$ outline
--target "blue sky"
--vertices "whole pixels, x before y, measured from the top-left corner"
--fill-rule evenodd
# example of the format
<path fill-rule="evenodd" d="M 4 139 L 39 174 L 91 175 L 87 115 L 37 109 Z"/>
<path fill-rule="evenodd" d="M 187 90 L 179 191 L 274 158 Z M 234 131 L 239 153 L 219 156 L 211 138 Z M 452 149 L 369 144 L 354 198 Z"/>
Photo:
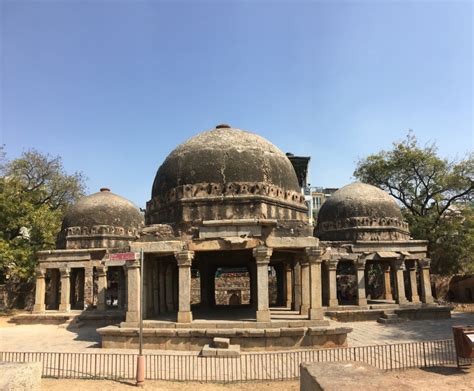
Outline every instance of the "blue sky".
<path fill-rule="evenodd" d="M 4 1 L 0 2 L 1 55 L 0 116 L 1 143 L 6 144 L 7 157 L 13 158 L 30 148 L 62 157 L 67 171 L 81 171 L 89 178 L 87 183 L 90 193 L 105 185 L 143 207 L 149 198 L 156 170 L 173 148 L 193 135 L 223 122 L 264 136 L 286 152 L 312 156 L 310 184 L 337 187 L 350 182 L 357 159 L 390 146 L 393 141 L 403 139 L 410 128 L 422 143 L 437 142 L 441 155 L 451 158 L 462 157 L 474 146 L 473 106 L 473 2 L 469 1 L 329 1 L 313 2 L 291 1 L 190 2 L 134 1 Z"/>

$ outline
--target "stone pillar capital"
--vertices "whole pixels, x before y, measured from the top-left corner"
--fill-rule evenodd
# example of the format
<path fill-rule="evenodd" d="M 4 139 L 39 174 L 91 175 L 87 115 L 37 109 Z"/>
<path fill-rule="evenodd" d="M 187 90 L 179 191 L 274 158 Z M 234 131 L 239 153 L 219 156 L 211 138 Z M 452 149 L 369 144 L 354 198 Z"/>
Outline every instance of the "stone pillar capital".
<path fill-rule="evenodd" d="M 332 255 L 329 259 L 325 261 L 326 265 L 327 266 L 329 270 L 336 270 L 339 262 L 339 258 L 336 256 Z"/>
<path fill-rule="evenodd" d="M 106 275 L 107 273 L 108 267 L 104 265 L 101 265 L 96 267 L 97 275 L 98 277 L 102 277 Z"/>
<path fill-rule="evenodd" d="M 188 251 L 187 250 L 183 251 L 175 252 L 175 256 L 177 263 L 178 267 L 191 267 L 192 261 L 195 255 L 194 251 Z"/>
<path fill-rule="evenodd" d="M 360 255 L 362 256 L 358 256 L 354 261 L 354 264 L 356 268 L 360 270 L 365 269 L 366 261 L 367 261 L 365 255 Z"/>
<path fill-rule="evenodd" d="M 306 260 L 310 263 L 321 263 L 322 261 L 323 250 L 320 249 L 315 247 L 306 247 L 304 251 Z"/>
<path fill-rule="evenodd" d="M 140 260 L 137 260 L 137 259 L 133 261 L 126 261 L 125 266 L 127 270 L 132 269 L 140 268 Z"/>
<path fill-rule="evenodd" d="M 400 270 L 404 271 L 405 269 L 405 263 L 404 259 L 395 259 L 391 261 L 391 266 L 396 270 Z"/>
<path fill-rule="evenodd" d="M 37 279 L 44 279 L 45 277 L 46 269 L 40 268 L 39 267 L 35 269 L 35 274 Z"/>
<path fill-rule="evenodd" d="M 68 268 L 61 268 L 60 270 L 60 274 L 61 278 L 66 278 L 70 277 L 70 269 Z"/>
<path fill-rule="evenodd" d="M 429 269 L 431 264 L 431 259 L 429 258 L 423 258 L 425 259 L 418 260 L 418 264 L 420 268 L 425 269 Z"/>
<path fill-rule="evenodd" d="M 260 246 L 253 249 L 253 256 L 255 259 L 257 264 L 267 264 L 271 261 L 270 260 L 273 250 L 274 249 L 270 248 L 264 246 Z"/>

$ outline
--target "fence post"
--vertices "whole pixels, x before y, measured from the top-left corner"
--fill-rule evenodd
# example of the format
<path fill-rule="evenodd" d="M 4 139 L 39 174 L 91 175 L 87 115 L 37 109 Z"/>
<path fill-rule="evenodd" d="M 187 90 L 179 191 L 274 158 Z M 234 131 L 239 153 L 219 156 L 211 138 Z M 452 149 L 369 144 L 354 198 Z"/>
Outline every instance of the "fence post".
<path fill-rule="evenodd" d="M 423 357 L 424 367 L 427 367 L 426 358 L 425 343 L 426 342 L 422 342 Z"/>

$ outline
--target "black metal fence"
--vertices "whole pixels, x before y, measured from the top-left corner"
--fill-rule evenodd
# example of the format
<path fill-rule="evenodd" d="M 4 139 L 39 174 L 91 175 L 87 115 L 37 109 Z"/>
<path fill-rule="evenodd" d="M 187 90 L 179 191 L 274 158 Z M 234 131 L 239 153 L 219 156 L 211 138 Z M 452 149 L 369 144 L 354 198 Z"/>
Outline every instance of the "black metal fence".
<path fill-rule="evenodd" d="M 453 339 L 433 341 L 367 346 L 281 352 L 243 353 L 238 357 L 202 357 L 196 354 L 146 354 L 146 379 L 153 380 L 215 382 L 233 382 L 263 380 L 283 380 L 299 378 L 299 364 L 307 362 L 322 362 L 355 361 L 364 362 L 384 370 L 415 368 L 457 364 Z M 136 354 L 84 353 L 17 352 L 0 352 L 0 361 L 29 362 L 42 361 L 42 377 L 84 379 L 134 379 L 136 374 Z"/>

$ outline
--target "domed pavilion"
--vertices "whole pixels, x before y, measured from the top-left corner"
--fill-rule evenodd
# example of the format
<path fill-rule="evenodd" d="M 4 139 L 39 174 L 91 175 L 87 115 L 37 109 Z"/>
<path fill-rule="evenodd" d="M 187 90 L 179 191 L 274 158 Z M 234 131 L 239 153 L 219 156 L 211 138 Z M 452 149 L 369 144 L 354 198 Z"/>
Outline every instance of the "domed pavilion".
<path fill-rule="evenodd" d="M 426 257 L 426 242 L 412 240 L 398 205 L 387 193 L 370 185 L 354 183 L 339 189 L 322 205 L 315 228 L 310 222 L 307 203 L 303 191 L 309 157 L 293 157 L 258 135 L 223 124 L 196 135 L 174 149 L 158 168 L 144 215 L 129 201 L 105 189 L 81 199 L 66 214 L 58 237 L 56 250 L 38 252 L 35 314 L 101 319 L 116 324 L 98 330 L 104 347 L 128 348 L 136 345 L 142 297 L 146 346 L 162 349 L 199 349 L 215 337 L 228 337 L 244 349 L 284 349 L 307 346 L 344 346 L 349 328 L 329 326 L 323 315 L 341 317 L 339 312 L 369 311 L 389 305 L 428 306 L 432 301 L 429 283 L 429 261 Z M 383 298 L 368 291 L 367 281 L 378 273 L 383 283 Z M 352 297 L 344 297 L 344 275 L 351 274 L 356 293 Z M 223 276 L 232 276 L 233 286 L 225 288 L 226 298 L 221 298 Z M 138 255 L 143 250 L 145 263 L 140 264 Z"/>

